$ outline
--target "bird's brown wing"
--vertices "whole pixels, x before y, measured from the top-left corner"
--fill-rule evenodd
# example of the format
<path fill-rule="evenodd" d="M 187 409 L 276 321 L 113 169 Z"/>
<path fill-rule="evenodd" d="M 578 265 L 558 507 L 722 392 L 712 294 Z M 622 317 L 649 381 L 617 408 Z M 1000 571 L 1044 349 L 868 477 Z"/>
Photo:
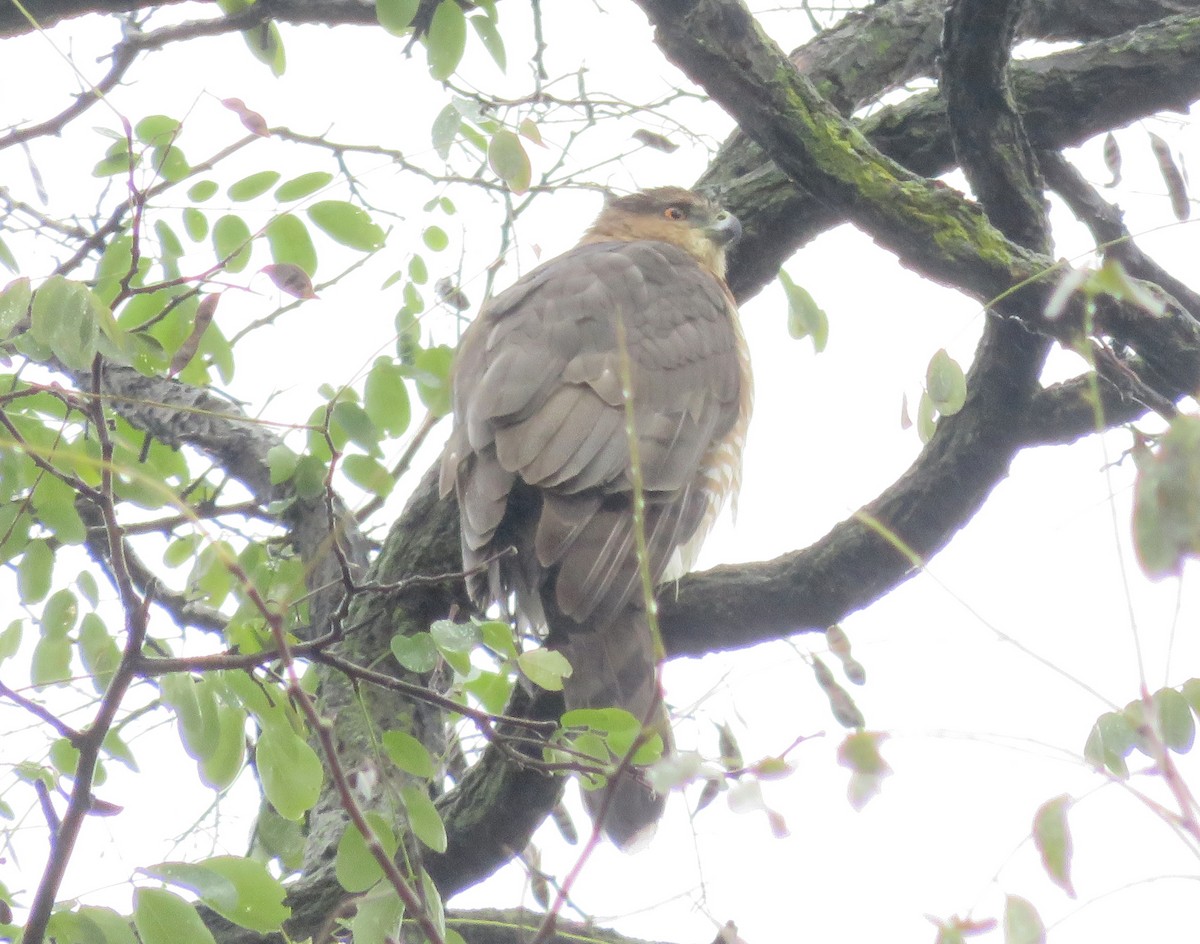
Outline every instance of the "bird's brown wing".
<path fill-rule="evenodd" d="M 632 509 L 629 437 L 626 426 L 618 320 L 624 329 L 645 500 L 646 535 L 651 573 L 656 583 L 677 549 L 695 534 L 714 506 L 712 490 L 719 477 L 704 464 L 735 425 L 739 409 L 740 369 L 733 306 L 724 285 L 680 248 L 660 242 L 614 242 L 580 246 L 542 265 L 487 305 L 463 337 L 454 376 L 455 427 L 442 461 L 442 493 L 455 489 L 460 506 L 465 567 L 478 569 L 471 590 L 479 603 L 501 600 L 515 589 L 519 608 L 534 624 L 548 617 L 554 633 L 601 630 L 631 601 L 638 583 Z M 513 545 L 519 554 L 480 566 Z"/>

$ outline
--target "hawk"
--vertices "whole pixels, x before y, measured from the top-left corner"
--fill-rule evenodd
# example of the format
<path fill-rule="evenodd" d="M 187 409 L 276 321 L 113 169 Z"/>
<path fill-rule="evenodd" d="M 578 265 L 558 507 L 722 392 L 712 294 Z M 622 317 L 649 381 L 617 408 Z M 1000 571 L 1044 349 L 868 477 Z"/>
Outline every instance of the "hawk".
<path fill-rule="evenodd" d="M 453 374 L 454 426 L 442 458 L 440 487 L 443 497 L 454 491 L 459 505 L 463 558 L 471 598 L 482 607 L 514 599 L 518 619 L 548 632 L 547 645 L 563 652 L 574 670 L 563 682 L 566 708 L 623 707 L 670 743 L 670 728 L 657 676 L 658 655 L 649 629 L 637 551 L 631 442 L 636 442 L 649 573 L 655 585 L 686 573 L 725 500 L 736 493 L 752 399 L 749 359 L 734 300 L 725 282 L 725 249 L 742 231 L 736 218 L 699 193 L 664 186 L 611 200 L 574 248 L 542 264 L 486 304 L 462 338 Z M 607 801 L 599 791 L 585 794 L 593 819 L 604 809 L 602 828 L 619 847 L 628 847 L 650 835 L 666 801 L 630 770 L 611 780 Z M 625 380 L 631 387 L 631 411 L 626 408 Z"/>

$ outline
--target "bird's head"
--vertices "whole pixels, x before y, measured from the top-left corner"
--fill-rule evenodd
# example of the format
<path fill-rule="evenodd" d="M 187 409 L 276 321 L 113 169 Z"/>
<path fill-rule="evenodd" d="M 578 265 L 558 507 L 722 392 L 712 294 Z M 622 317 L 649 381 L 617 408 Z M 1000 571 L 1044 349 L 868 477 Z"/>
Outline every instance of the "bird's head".
<path fill-rule="evenodd" d="M 605 207 L 584 237 L 583 242 L 653 240 L 674 244 L 685 250 L 720 278 L 725 279 L 725 248 L 741 235 L 742 227 L 737 218 L 702 194 L 677 187 L 659 187 L 613 199 Z"/>

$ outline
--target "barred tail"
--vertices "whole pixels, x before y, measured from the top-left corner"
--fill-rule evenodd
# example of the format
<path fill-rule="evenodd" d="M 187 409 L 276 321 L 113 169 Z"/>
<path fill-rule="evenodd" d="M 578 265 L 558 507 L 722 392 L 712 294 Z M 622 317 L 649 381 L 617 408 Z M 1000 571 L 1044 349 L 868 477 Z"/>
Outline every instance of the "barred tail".
<path fill-rule="evenodd" d="M 574 631 L 560 649 L 572 665 L 573 674 L 564 680 L 564 700 L 568 709 L 618 707 L 626 710 L 645 723 L 648 729 L 662 736 L 665 750 L 671 749 L 670 723 L 658 683 L 656 654 L 644 611 L 636 607 L 627 607 L 612 623 L 599 630 Z M 599 790 L 584 791 L 584 802 L 594 823 L 603 816 L 602 829 L 621 850 L 632 851 L 649 841 L 665 806 L 665 796 L 658 794 L 640 778 L 639 771 L 630 769 L 624 772 Z"/>

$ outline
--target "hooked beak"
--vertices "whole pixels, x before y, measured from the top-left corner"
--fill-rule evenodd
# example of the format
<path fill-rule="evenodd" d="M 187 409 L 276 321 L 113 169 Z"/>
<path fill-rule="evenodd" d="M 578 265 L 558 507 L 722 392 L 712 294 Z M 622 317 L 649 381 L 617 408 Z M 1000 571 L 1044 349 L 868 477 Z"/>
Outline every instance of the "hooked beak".
<path fill-rule="evenodd" d="M 737 217 L 725 210 L 720 210 L 713 224 L 706 228 L 708 235 L 719 245 L 725 246 L 737 240 L 742 234 L 743 228 Z"/>

